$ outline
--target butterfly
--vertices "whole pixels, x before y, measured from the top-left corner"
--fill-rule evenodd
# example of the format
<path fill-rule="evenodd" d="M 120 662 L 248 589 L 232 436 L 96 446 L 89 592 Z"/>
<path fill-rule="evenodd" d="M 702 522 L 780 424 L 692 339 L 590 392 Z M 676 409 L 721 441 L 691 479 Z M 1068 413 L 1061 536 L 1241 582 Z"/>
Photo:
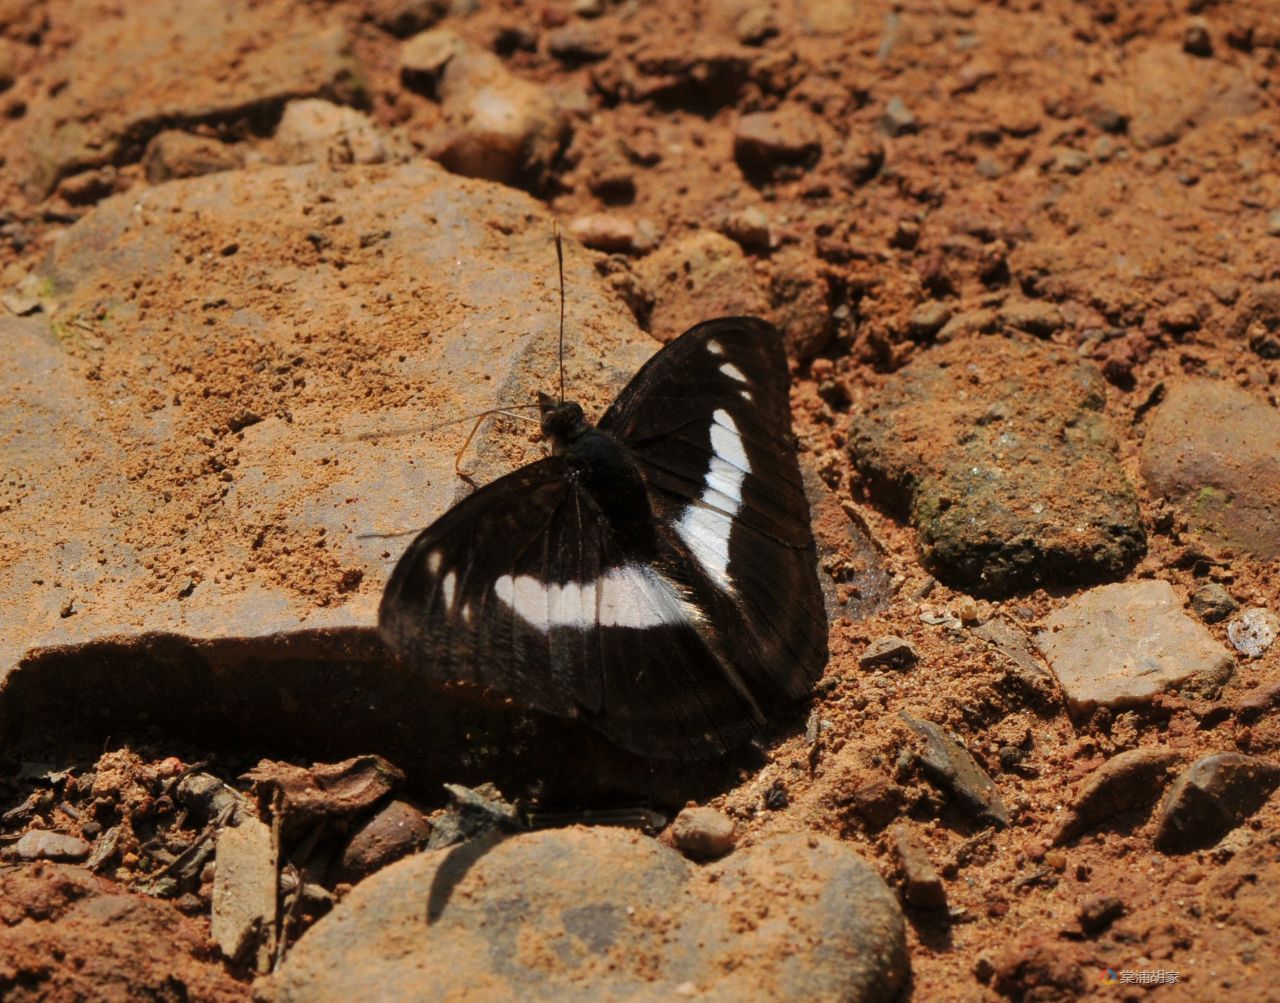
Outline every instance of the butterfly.
<path fill-rule="evenodd" d="M 386 586 L 379 612 L 379 633 L 406 666 L 433 681 L 471 684 L 507 696 L 519 705 L 588 724 L 622 748 L 655 759 L 701 759 L 725 753 L 758 736 L 770 713 L 808 697 L 827 660 L 827 625 L 809 513 L 790 425 L 789 376 L 780 333 L 756 317 L 732 317 L 700 323 L 662 348 L 640 369 L 595 426 L 577 403 L 539 394 L 540 425 L 552 453 L 474 491 L 420 533 L 401 557 Z"/>

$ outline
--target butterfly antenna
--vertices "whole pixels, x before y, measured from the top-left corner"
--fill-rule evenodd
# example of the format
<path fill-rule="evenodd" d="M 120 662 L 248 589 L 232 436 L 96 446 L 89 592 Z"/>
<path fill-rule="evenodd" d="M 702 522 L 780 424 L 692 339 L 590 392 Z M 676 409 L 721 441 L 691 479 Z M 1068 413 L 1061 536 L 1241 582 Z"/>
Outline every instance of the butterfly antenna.
<path fill-rule="evenodd" d="M 553 231 L 558 264 L 560 309 L 559 322 L 559 380 L 560 384 L 559 401 L 562 405 L 565 399 L 564 388 L 564 339 L 565 317 L 565 292 L 562 238 L 558 222 L 553 221 Z"/>
<path fill-rule="evenodd" d="M 474 415 L 469 415 L 428 426 L 414 426 L 371 432 L 359 433 L 346 438 L 345 441 L 377 441 L 398 436 L 430 433 L 444 428 L 474 420 L 481 420 L 493 414 L 501 414 L 518 409 L 539 407 L 536 403 L 524 404 L 518 403 L 502 404 Z M 524 415 L 509 414 L 506 416 L 522 420 L 537 421 Z"/>

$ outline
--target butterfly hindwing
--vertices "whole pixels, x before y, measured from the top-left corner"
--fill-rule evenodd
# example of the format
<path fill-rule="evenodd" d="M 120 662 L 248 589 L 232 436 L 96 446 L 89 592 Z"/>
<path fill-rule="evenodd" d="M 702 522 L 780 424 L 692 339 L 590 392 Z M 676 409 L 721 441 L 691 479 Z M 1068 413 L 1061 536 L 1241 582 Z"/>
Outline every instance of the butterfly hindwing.
<path fill-rule="evenodd" d="M 648 361 L 588 436 L 473 493 L 422 532 L 402 557 L 385 590 L 379 620 L 382 635 L 409 665 L 435 681 L 459 681 L 489 688 L 544 712 L 583 719 L 631 751 L 670 759 L 723 753 L 756 734 L 767 710 L 807 695 L 826 661 L 826 625 L 808 513 L 790 430 L 788 373 L 779 335 L 766 323 L 746 317 L 699 324 Z M 639 472 L 635 487 L 618 486 L 625 471 Z"/>

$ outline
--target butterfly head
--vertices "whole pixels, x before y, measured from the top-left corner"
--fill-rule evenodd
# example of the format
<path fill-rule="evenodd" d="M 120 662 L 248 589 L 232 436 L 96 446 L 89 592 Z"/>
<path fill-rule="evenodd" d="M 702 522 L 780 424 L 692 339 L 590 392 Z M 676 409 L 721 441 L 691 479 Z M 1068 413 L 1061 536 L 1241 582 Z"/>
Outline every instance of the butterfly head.
<path fill-rule="evenodd" d="M 552 442 L 553 446 L 559 446 L 577 437 L 580 432 L 586 429 L 587 425 L 582 408 L 577 402 L 571 401 L 558 402 L 552 396 L 539 392 L 539 403 L 543 435 Z"/>

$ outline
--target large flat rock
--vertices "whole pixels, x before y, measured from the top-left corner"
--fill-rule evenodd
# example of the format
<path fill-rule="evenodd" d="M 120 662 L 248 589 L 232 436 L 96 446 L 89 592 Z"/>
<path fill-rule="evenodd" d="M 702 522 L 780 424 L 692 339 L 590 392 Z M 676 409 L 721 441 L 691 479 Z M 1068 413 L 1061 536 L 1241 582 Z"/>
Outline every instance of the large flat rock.
<path fill-rule="evenodd" d="M 429 523 L 466 490 L 452 469 L 468 425 L 373 442 L 354 441 L 354 434 L 456 419 L 557 386 L 558 287 L 551 223 L 534 200 L 507 188 L 458 178 L 429 163 L 389 168 L 292 167 L 214 174 L 106 201 L 66 233 L 44 264 L 45 316 L 5 320 L 0 330 L 0 464 L 5 470 L 0 545 L 11 557 L 0 565 L 0 724 L 13 736 L 33 721 L 52 728 L 77 710 L 116 730 L 141 715 L 170 721 L 229 722 L 269 736 L 301 728 L 313 737 L 364 731 L 421 749 L 422 729 L 462 727 L 422 718 L 416 681 L 387 673 L 387 657 L 373 630 L 382 585 L 413 532 Z M 595 416 L 655 346 L 599 284 L 587 252 L 567 247 L 567 386 Z M 480 483 L 541 454 L 524 427 L 489 427 L 464 462 Z"/>
<path fill-rule="evenodd" d="M 347 98 L 356 94 L 358 74 L 348 52 L 348 38 L 341 24 L 326 25 L 289 0 L 154 0 L 145 4 L 120 4 L 103 0 L 73 0 L 48 7 L 52 33 L 73 39 L 61 56 L 30 81 L 29 110 L 10 148 L 16 153 L 9 162 L 31 198 L 43 197 L 61 177 L 82 168 L 137 159 L 150 136 L 168 127 L 205 122 L 222 125 L 268 121 L 290 97 L 321 95 Z"/>
<path fill-rule="evenodd" d="M 905 510 L 917 530 L 923 561 L 941 576 L 972 592 L 998 594 L 1042 584 L 1120 578 L 1146 548 L 1135 494 L 1115 456 L 1115 442 L 1102 413 L 1104 397 L 1098 371 L 1079 363 L 1066 348 L 993 336 L 978 344 L 962 339 L 931 349 L 890 378 L 866 412 L 856 418 L 851 450 L 856 464 L 890 506 Z"/>
<path fill-rule="evenodd" d="M 1142 473 L 1153 491 L 1179 506 L 1193 529 L 1218 545 L 1237 548 L 1268 562 L 1280 556 L 1280 412 L 1229 382 L 1204 378 L 1189 378 L 1174 382 L 1150 422 L 1141 453 Z"/>
<path fill-rule="evenodd" d="M 882 1001 L 894 998 L 908 974 L 904 921 L 895 897 L 872 867 L 850 849 L 828 838 L 799 835 L 775 837 L 699 869 L 647 836 L 599 827 L 546 831 L 495 842 L 487 839 L 402 860 L 365 881 L 297 943 L 280 973 L 261 992 L 276 1003 L 364 1000 L 665 1000 L 687 997 L 709 1000 L 796 1000 Z"/>

